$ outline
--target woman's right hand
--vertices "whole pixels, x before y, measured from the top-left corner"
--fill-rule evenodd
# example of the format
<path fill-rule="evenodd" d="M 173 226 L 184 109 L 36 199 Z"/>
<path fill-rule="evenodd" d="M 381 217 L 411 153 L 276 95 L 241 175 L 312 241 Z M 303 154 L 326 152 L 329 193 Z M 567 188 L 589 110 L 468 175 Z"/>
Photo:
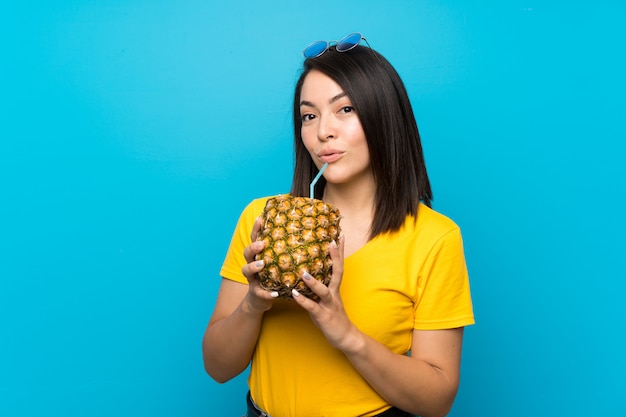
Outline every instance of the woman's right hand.
<path fill-rule="evenodd" d="M 250 307 L 258 311 L 267 311 L 272 307 L 273 301 L 278 296 L 278 292 L 265 290 L 260 285 L 257 273 L 263 269 L 265 263 L 261 260 L 255 260 L 255 256 L 263 251 L 265 245 L 263 241 L 257 241 L 258 234 L 261 226 L 261 218 L 256 219 L 251 235 L 252 243 L 244 249 L 244 254 L 247 264 L 242 267 L 242 272 L 247 279 L 249 284 L 249 289 L 246 297 Z"/>

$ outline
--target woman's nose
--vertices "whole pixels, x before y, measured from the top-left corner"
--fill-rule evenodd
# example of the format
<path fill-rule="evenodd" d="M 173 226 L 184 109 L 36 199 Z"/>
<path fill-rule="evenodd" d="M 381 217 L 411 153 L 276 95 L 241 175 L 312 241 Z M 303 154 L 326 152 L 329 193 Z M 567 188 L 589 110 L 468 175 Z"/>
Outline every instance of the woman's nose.
<path fill-rule="evenodd" d="M 334 139 L 337 137 L 336 127 L 335 124 L 330 116 L 320 117 L 318 127 L 318 139 L 321 141 L 326 141 Z"/>

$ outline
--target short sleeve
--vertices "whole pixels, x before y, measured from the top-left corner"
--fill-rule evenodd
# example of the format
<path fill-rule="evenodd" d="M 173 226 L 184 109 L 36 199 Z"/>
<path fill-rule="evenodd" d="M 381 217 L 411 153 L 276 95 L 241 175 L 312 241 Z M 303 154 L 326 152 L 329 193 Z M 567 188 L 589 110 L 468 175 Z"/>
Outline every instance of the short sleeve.
<path fill-rule="evenodd" d="M 468 271 L 465 260 L 461 233 L 459 228 L 455 227 L 435 242 L 421 270 L 418 280 L 418 290 L 415 302 L 414 329 L 419 330 L 432 330 L 456 328 L 474 324 L 474 317 L 470 291 Z"/>
<path fill-rule="evenodd" d="M 246 263 L 243 253 L 245 248 L 251 243 L 251 232 L 257 217 L 261 215 L 267 198 L 255 199 L 245 207 L 239 218 L 232 236 L 231 240 L 224 262 L 220 271 L 220 275 L 225 278 L 242 283 L 247 284 L 248 282 L 242 272 L 242 268 Z"/>

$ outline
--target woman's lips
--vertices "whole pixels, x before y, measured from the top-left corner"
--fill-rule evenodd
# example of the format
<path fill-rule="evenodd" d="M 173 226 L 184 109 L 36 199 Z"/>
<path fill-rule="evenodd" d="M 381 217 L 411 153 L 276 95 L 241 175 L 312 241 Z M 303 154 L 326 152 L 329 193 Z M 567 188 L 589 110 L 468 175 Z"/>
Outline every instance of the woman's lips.
<path fill-rule="evenodd" d="M 334 162 L 339 159 L 343 156 L 343 152 L 339 151 L 332 150 L 328 151 L 325 151 L 319 154 L 318 157 L 322 162 L 326 163 L 330 163 Z"/>

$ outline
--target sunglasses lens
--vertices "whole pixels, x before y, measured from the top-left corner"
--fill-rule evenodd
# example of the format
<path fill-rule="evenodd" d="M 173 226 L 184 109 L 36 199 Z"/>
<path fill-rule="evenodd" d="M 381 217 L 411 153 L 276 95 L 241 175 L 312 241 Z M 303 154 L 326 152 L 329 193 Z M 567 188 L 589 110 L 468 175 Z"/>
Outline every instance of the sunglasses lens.
<path fill-rule="evenodd" d="M 324 41 L 317 41 L 310 45 L 304 49 L 303 54 L 306 58 L 310 58 L 319 56 L 323 53 L 325 52 L 328 47 L 328 42 Z"/>
<path fill-rule="evenodd" d="M 336 50 L 339 52 L 344 52 L 349 50 L 353 48 L 361 42 L 362 36 L 360 33 L 353 33 L 348 35 L 339 41 L 336 46 Z"/>

